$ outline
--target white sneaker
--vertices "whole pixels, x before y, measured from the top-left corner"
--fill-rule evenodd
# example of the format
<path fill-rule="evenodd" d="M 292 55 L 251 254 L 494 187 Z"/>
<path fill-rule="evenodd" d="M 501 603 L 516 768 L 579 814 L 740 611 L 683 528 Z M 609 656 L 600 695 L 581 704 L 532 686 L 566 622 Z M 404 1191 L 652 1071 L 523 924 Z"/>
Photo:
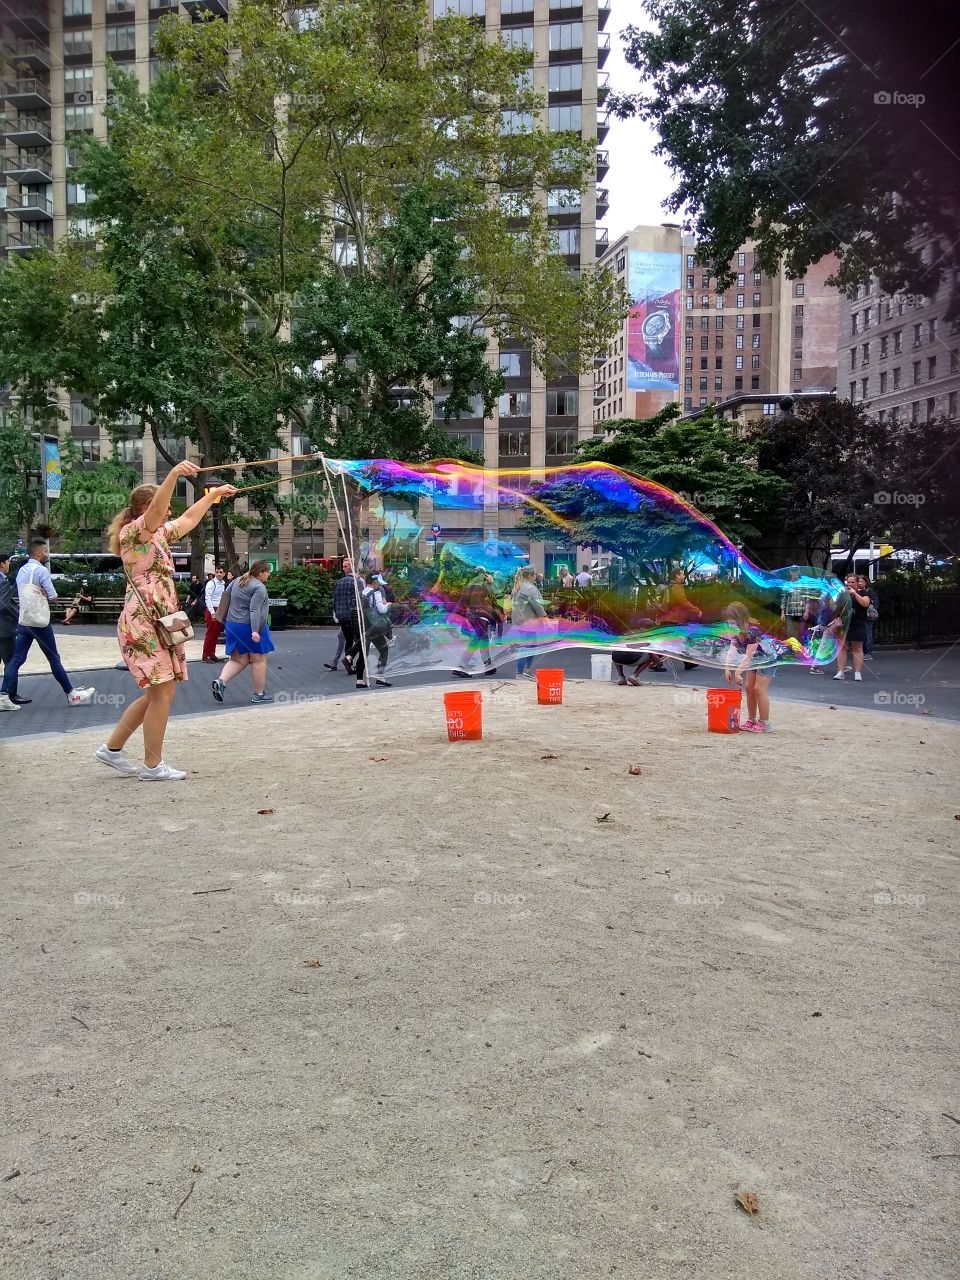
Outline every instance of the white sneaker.
<path fill-rule="evenodd" d="M 68 696 L 68 705 L 75 706 L 89 704 L 92 700 L 96 691 L 94 686 L 85 688 L 75 688 Z"/>
<path fill-rule="evenodd" d="M 185 771 L 174 770 L 161 761 L 158 765 L 149 769 L 145 765 L 139 769 L 139 781 L 159 781 L 164 782 L 184 780 L 187 776 Z"/>
<path fill-rule="evenodd" d="M 104 743 L 94 752 L 94 758 L 117 771 L 125 776 L 131 776 L 139 773 L 139 766 L 130 761 L 122 749 L 112 750 Z"/>
<path fill-rule="evenodd" d="M 853 677 L 855 682 L 862 682 L 862 676 L 861 672 L 855 672 Z"/>
<path fill-rule="evenodd" d="M 19 705 L 13 702 L 8 694 L 0 694 L 0 712 L 5 711 L 18 711 L 21 709 Z"/>
<path fill-rule="evenodd" d="M 833 678 L 834 680 L 843 681 L 845 680 L 845 673 L 841 671 L 835 674 Z"/>

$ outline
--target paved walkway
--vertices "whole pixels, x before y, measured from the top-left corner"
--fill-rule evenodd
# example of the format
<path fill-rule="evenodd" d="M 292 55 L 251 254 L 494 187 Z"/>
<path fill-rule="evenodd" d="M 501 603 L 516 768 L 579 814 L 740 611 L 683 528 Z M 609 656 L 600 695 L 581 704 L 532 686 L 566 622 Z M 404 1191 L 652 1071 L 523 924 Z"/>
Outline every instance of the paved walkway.
<path fill-rule="evenodd" d="M 801 669 L 780 668 L 771 691 L 775 701 L 794 700 L 960 720 L 960 644 L 931 650 L 881 650 L 866 667 L 863 683 L 834 681 L 829 674 L 812 675 Z M 70 670 L 77 685 L 96 685 L 95 704 L 81 708 L 69 708 L 50 674 L 21 676 L 20 692 L 34 701 L 18 713 L 0 714 L 0 741 L 33 734 L 85 731 L 96 725 L 109 725 L 116 721 L 126 700 L 138 693 L 126 669 Z M 277 701 L 259 711 L 267 717 L 284 705 L 320 702 L 330 698 L 392 696 L 392 689 L 355 690 L 353 679 L 341 671 L 331 673 L 321 665 L 332 656 L 336 641 L 332 627 L 275 632 L 277 651 L 271 658 L 268 688 Z M 191 661 L 189 682 L 178 690 L 174 706 L 175 716 L 196 715 L 215 710 L 249 709 L 250 680 L 243 676 L 228 690 L 225 704 L 218 708 L 210 692 L 210 681 L 219 668 Z M 550 663 L 564 668 L 569 678 L 590 678 L 590 651 L 570 649 L 551 655 Z M 679 675 L 677 698 L 684 699 L 683 686 L 702 688 L 722 683 L 722 673 L 701 667 Z M 397 678 L 396 688 L 449 684 L 449 675 L 441 671 Z M 72 628 L 70 634 L 104 638 L 104 627 Z M 644 683 L 660 685 L 675 683 L 669 675 L 645 674 Z M 623 689 L 625 698 L 642 697 L 642 690 Z M 499 674 L 512 675 L 512 663 Z"/>

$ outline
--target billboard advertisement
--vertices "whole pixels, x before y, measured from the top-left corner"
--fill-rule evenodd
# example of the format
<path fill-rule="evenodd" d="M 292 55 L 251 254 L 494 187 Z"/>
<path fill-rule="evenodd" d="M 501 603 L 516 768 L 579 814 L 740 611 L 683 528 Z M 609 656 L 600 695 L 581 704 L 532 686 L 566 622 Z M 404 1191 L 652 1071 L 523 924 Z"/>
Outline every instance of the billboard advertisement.
<path fill-rule="evenodd" d="M 629 291 L 632 304 L 628 324 L 628 355 L 627 386 L 634 390 L 679 390 L 680 348 L 680 311 L 681 253 L 631 250 L 629 254 Z"/>
<path fill-rule="evenodd" d="M 62 475 L 59 445 L 56 439 L 45 438 L 43 442 L 43 454 L 46 494 L 48 498 L 58 498 L 61 492 L 62 482 Z"/>

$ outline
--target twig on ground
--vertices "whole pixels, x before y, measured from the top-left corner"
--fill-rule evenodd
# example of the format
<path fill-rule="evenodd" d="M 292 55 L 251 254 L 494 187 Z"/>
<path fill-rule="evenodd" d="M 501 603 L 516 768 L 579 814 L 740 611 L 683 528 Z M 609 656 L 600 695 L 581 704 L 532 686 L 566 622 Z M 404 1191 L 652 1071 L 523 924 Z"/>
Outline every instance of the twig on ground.
<path fill-rule="evenodd" d="M 945 1158 L 960 1158 L 960 1153 L 941 1153 L 930 1156 L 930 1159 L 937 1160 Z"/>
<path fill-rule="evenodd" d="M 196 896 L 232 891 L 232 886 L 227 886 L 225 887 L 208 889 L 206 890 L 192 891 L 192 896 Z"/>
<path fill-rule="evenodd" d="M 70 1015 L 71 1019 L 77 1022 L 82 1026 L 89 1031 L 90 1029 L 88 1025 L 84 1020 L 76 1015 Z"/>
<path fill-rule="evenodd" d="M 186 1194 L 176 1208 L 173 1214 L 173 1219 L 176 1219 L 180 1211 L 186 1203 L 193 1191 L 196 1185 L 196 1180 L 192 1181 Z"/>
<path fill-rule="evenodd" d="M 948 1119 L 960 1125 L 960 1119 L 953 1115 L 949 1113 L 941 1113 L 943 1117 Z"/>

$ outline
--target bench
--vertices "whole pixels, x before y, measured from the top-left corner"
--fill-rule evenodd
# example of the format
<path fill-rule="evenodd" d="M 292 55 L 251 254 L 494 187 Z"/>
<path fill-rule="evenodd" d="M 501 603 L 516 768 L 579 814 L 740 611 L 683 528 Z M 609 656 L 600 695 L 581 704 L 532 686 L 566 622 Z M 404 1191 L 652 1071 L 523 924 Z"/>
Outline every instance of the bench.
<path fill-rule="evenodd" d="M 105 618 L 111 621 L 118 619 L 124 605 L 124 597 L 100 597 L 94 596 L 92 603 L 88 606 L 86 611 L 78 613 L 71 625 Z M 62 618 L 68 609 L 72 606 L 73 596 L 64 596 L 50 602 L 51 618 Z"/>

